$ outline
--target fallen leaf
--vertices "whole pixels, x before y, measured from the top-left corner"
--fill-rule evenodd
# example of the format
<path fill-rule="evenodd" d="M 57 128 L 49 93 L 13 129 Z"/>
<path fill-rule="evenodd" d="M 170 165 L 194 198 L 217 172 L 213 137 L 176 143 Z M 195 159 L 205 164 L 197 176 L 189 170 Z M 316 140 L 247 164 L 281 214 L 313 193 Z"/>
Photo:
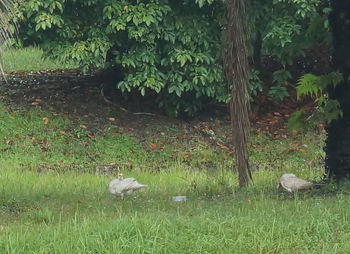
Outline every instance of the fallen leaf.
<path fill-rule="evenodd" d="M 302 153 L 305 153 L 306 151 L 304 149 L 298 148 L 295 150 Z"/>
<path fill-rule="evenodd" d="M 8 145 L 14 145 L 14 141 L 12 140 L 7 140 L 6 143 Z"/>
<path fill-rule="evenodd" d="M 150 146 L 152 146 L 150 147 L 154 149 L 157 148 L 158 145 L 154 143 L 151 143 Z"/>
<path fill-rule="evenodd" d="M 182 156 L 186 159 L 190 158 L 191 156 L 191 154 L 185 154 Z"/>
<path fill-rule="evenodd" d="M 42 118 L 42 119 L 45 125 L 47 125 L 49 122 L 49 118 L 47 117 L 46 117 Z"/>
<path fill-rule="evenodd" d="M 87 129 L 87 126 L 83 125 L 78 126 L 82 129 Z"/>
<path fill-rule="evenodd" d="M 31 103 L 31 105 L 36 106 L 43 103 L 44 101 L 41 99 L 35 99 L 35 101 Z"/>
<path fill-rule="evenodd" d="M 47 146 L 42 145 L 41 147 L 40 145 L 40 149 L 43 151 L 48 151 L 49 149 L 49 147 Z"/>
<path fill-rule="evenodd" d="M 219 145 L 222 150 L 228 151 L 232 150 L 230 148 L 224 145 L 219 144 Z"/>
<path fill-rule="evenodd" d="M 90 138 L 94 138 L 95 137 L 94 133 L 91 132 L 86 135 Z"/>
<path fill-rule="evenodd" d="M 111 117 L 106 119 L 110 120 L 108 121 L 115 121 L 115 118 Z"/>
<path fill-rule="evenodd" d="M 295 135 L 299 134 L 299 131 L 297 130 L 292 130 L 292 134 Z"/>

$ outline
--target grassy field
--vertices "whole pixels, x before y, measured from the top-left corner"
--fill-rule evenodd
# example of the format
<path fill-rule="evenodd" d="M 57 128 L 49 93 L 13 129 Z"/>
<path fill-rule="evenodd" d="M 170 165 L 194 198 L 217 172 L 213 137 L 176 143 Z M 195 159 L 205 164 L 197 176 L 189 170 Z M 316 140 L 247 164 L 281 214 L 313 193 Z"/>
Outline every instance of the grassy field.
<path fill-rule="evenodd" d="M 322 137 L 315 134 L 293 136 L 285 140 L 272 140 L 261 134 L 252 136 L 250 152 L 252 161 L 260 170 L 254 172 L 254 184 L 243 190 L 237 188 L 236 175 L 230 171 L 233 161 L 225 156 L 225 152 L 194 138 L 191 143 L 168 143 L 163 150 L 145 149 L 144 144 L 155 140 L 141 141 L 129 133 L 125 133 L 113 124 L 95 133 L 94 137 L 89 137 L 88 123 L 36 108 L 11 110 L 4 104 L 0 104 L 0 253 L 26 254 L 33 253 L 255 253 L 350 253 L 350 245 L 349 186 L 345 183 L 340 190 L 335 191 L 335 186 L 329 186 L 327 190 L 292 195 L 275 189 L 280 175 L 286 172 L 292 172 L 310 180 L 319 180 L 322 174 Z M 105 173 L 100 171 L 100 165 L 118 162 L 125 176 L 134 176 L 141 182 L 150 185 L 147 189 L 123 200 L 110 196 L 107 190 L 108 182 L 115 177 L 116 172 Z M 180 130 L 171 130 L 164 126 L 157 126 L 157 131 L 165 134 L 158 138 L 165 138 L 169 135 L 182 135 Z M 170 199 L 175 195 L 188 195 L 188 202 L 176 203 Z M 299 144 L 304 149 L 292 149 L 295 143 Z"/>
<path fill-rule="evenodd" d="M 4 70 L 8 72 L 28 70 L 32 71 L 52 69 L 61 69 L 74 68 L 74 65 L 64 65 L 56 63 L 49 59 L 43 56 L 43 51 L 36 47 L 26 47 L 28 48 L 16 49 L 10 49 L 5 52 L 1 58 Z"/>

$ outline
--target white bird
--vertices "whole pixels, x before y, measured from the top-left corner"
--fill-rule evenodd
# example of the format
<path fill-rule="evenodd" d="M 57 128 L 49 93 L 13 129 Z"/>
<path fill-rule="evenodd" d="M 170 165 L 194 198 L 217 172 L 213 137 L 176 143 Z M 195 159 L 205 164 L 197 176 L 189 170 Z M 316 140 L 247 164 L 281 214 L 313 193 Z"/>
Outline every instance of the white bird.
<path fill-rule="evenodd" d="M 113 195 L 120 197 L 123 197 L 125 194 L 128 195 L 132 194 L 134 190 L 135 191 L 147 187 L 147 185 L 138 183 L 134 178 L 126 178 L 124 179 L 122 174 L 118 173 L 118 178 L 112 180 L 109 184 L 109 192 Z"/>
<path fill-rule="evenodd" d="M 278 188 L 282 187 L 289 192 L 294 192 L 302 190 L 307 190 L 314 186 L 313 185 L 312 183 L 297 177 L 296 175 L 287 173 L 289 174 L 283 174 L 280 179 L 280 181 L 277 185 L 276 187 Z"/>

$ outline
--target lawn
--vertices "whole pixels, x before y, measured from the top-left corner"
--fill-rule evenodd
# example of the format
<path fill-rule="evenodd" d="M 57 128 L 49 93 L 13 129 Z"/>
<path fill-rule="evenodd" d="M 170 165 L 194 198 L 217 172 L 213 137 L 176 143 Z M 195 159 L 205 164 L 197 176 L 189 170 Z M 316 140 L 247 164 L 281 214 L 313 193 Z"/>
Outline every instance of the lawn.
<path fill-rule="evenodd" d="M 62 69 L 73 68 L 76 66 L 71 65 L 56 63 L 52 60 L 49 59 L 43 55 L 43 51 L 36 47 L 28 47 L 26 48 L 12 49 L 8 49 L 3 55 L 1 59 L 2 61 L 3 67 L 7 72 L 20 71 L 28 70 L 29 71 L 34 71 L 52 69 Z"/>
<path fill-rule="evenodd" d="M 289 194 L 275 188 L 279 178 L 284 172 L 290 172 L 309 180 L 319 180 L 322 175 L 323 136 L 313 131 L 303 135 L 289 135 L 284 139 L 273 139 L 262 133 L 253 133 L 250 146 L 250 156 L 255 169 L 253 175 L 254 183 L 246 189 L 238 189 L 236 175 L 232 170 L 233 159 L 222 149 L 193 134 L 190 140 L 170 137 L 184 137 L 185 129 L 175 129 L 166 124 L 154 126 L 150 125 L 142 138 L 122 129 L 112 122 L 97 130 L 91 135 L 89 123 L 83 118 L 75 118 L 39 107 L 14 107 L 7 101 L 0 104 L 0 253 L 211 253 L 350 253 L 349 185 L 345 183 L 339 189 L 334 186 L 305 193 Z M 107 191 L 108 182 L 116 176 L 117 171 L 105 172 L 100 167 L 112 163 L 117 163 L 124 175 L 136 177 L 141 183 L 149 184 L 148 188 L 124 199 L 113 198 Z M 171 201 L 174 195 L 187 195 L 187 202 L 179 203 Z M 164 147 L 160 149 L 155 145 L 161 143 Z"/>

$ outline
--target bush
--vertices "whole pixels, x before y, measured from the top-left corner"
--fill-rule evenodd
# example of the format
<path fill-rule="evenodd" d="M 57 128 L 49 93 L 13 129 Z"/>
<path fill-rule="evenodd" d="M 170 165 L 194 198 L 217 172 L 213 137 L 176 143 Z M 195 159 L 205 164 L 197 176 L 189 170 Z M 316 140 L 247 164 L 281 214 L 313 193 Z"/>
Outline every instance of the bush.
<path fill-rule="evenodd" d="M 41 44 L 48 54 L 62 62 L 76 62 L 86 71 L 93 67 L 115 67 L 122 68 L 124 75 L 122 80 L 115 85 L 125 93 L 137 89 L 142 96 L 148 93 L 156 93 L 158 104 L 175 114 L 184 111 L 191 114 L 201 107 L 202 102 L 210 98 L 223 102 L 228 99 L 227 88 L 222 79 L 222 72 L 220 60 L 221 44 L 221 35 L 218 17 L 222 11 L 222 7 L 219 3 L 204 7 L 204 1 L 168 1 L 164 0 L 132 1 L 78 0 L 74 1 L 52 0 L 30 0 L 16 6 L 17 19 L 22 21 L 21 37 L 25 44 Z M 106 55 L 109 61 L 106 65 Z"/>
<path fill-rule="evenodd" d="M 21 23 L 20 37 L 24 45 L 38 44 L 43 47 L 48 55 L 64 63 L 74 62 L 86 71 L 94 67 L 102 68 L 106 67 L 122 69 L 123 74 L 116 86 L 124 92 L 138 91 L 141 95 L 156 94 L 159 105 L 175 115 L 181 112 L 192 114 L 203 106 L 209 100 L 227 102 L 229 98 L 228 87 L 222 77 L 222 30 L 225 26 L 225 1 L 219 0 L 119 0 L 28 0 L 19 2 L 15 7 L 15 20 Z M 328 33 L 324 23 L 328 9 L 324 7 L 324 0 L 285 1 L 281 0 L 272 1 L 252 0 L 250 19 L 254 31 L 261 35 L 262 43 L 256 43 L 254 51 L 275 56 L 286 70 L 293 58 L 303 54 L 303 50 L 316 42 L 325 41 Z"/>

